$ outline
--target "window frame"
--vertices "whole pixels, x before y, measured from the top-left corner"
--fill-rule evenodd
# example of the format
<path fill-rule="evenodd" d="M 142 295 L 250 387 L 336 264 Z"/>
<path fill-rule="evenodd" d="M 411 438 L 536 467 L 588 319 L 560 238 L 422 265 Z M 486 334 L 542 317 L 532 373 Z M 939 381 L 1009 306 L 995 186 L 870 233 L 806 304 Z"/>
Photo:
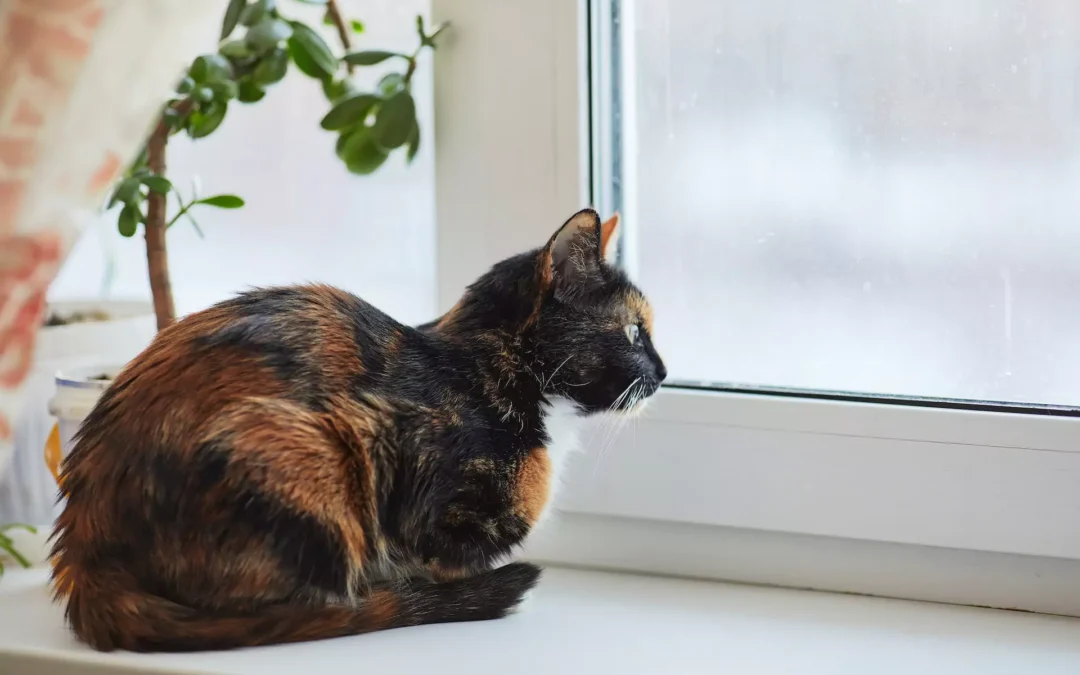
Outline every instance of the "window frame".
<path fill-rule="evenodd" d="M 566 522 L 545 535 L 537 557 L 551 561 L 793 585 L 911 597 L 926 597 L 934 571 L 950 570 L 972 588 L 956 593 L 961 602 L 1080 614 L 1080 598 L 1063 600 L 1065 588 L 1074 597 L 1080 562 L 1080 418 L 1057 415 L 784 395 L 663 387 L 644 416 L 627 427 L 600 461 L 593 442 L 572 468 L 558 506 Z M 437 284 L 438 311 L 449 309 L 467 284 L 498 260 L 541 244 L 569 214 L 592 201 L 607 213 L 611 200 L 592 174 L 606 103 L 589 84 L 607 77 L 589 26 L 603 16 L 605 0 L 555 0 L 524 3 L 495 0 L 432 0 L 432 18 L 454 25 L 435 56 Z M 776 547 L 740 548 L 736 541 L 752 536 L 785 538 L 794 551 L 861 545 L 876 552 L 859 582 L 801 571 L 794 560 L 785 572 L 761 573 Z M 688 527 L 715 544 L 712 555 L 687 566 L 697 544 L 674 535 Z M 920 560 L 917 572 L 896 566 L 896 545 Z M 750 551 L 738 566 L 720 553 L 727 546 Z M 1013 581 L 1040 574 L 1037 587 L 984 576 L 987 569 Z M 608 541 L 610 549 L 586 552 L 571 542 Z M 618 205 L 632 230 L 635 216 L 632 199 Z M 658 549 L 638 538 L 645 531 L 670 543 Z M 950 551 L 972 556 L 950 568 Z M 631 51 L 632 27 L 621 43 L 624 55 Z M 624 252 L 634 268 L 633 237 Z M 628 196 L 634 192 L 632 175 L 625 175 Z"/>

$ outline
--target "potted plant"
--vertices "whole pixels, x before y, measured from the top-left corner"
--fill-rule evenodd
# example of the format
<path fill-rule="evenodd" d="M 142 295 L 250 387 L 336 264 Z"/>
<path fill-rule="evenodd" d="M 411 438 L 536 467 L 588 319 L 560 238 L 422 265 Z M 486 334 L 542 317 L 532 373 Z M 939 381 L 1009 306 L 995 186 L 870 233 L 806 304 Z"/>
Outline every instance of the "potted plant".
<path fill-rule="evenodd" d="M 172 226 L 186 222 L 200 232 L 197 218 L 201 209 L 241 209 L 245 200 L 233 194 L 185 194 L 167 177 L 168 140 L 179 133 L 200 140 L 218 131 L 231 106 L 259 104 L 292 68 L 320 82 L 328 105 L 320 126 L 337 137 L 336 153 L 348 171 L 365 176 L 378 170 L 392 152 L 401 151 L 410 163 L 418 151 L 421 137 L 411 87 L 421 52 L 434 47 L 443 26 L 428 31 L 421 16 L 416 18 L 417 44 L 411 52 L 353 49 L 353 40 L 363 32 L 363 23 L 344 17 L 336 0 L 230 0 L 224 13 L 217 51 L 194 59 L 168 99 L 141 152 L 113 188 L 107 207 L 116 213 L 116 224 L 121 236 L 133 237 L 143 228 L 152 298 L 153 320 L 144 305 L 106 306 L 90 303 L 51 306 L 48 330 L 113 332 L 127 336 L 123 349 L 100 350 L 92 361 L 54 368 L 56 392 L 48 407 L 60 420 L 44 440 L 39 430 L 36 447 L 47 446 L 48 467 L 53 476 L 41 471 L 51 503 L 57 466 L 70 437 L 117 369 L 147 345 L 155 329 L 161 330 L 176 320 L 168 263 L 167 233 Z M 314 27 L 289 15 L 289 4 L 322 5 L 325 24 L 332 27 L 340 45 L 333 49 Z M 385 64 L 401 65 L 381 78 L 373 91 L 359 91 L 350 77 L 356 68 Z M 88 352 L 110 342 L 104 338 L 76 340 Z"/>

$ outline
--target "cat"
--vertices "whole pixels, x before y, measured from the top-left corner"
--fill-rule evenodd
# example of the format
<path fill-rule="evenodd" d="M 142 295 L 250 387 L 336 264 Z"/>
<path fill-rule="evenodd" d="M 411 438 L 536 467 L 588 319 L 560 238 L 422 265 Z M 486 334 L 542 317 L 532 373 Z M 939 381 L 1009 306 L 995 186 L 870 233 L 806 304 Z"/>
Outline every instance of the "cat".
<path fill-rule="evenodd" d="M 470 286 L 456 305 L 439 319 L 415 328 L 404 326 L 352 294 L 324 285 L 253 289 L 186 318 L 160 332 L 148 348 L 121 371 L 81 426 L 60 474 L 65 505 L 52 536 L 53 590 L 76 637 L 97 650 L 174 651 L 220 649 L 327 638 L 409 625 L 499 618 L 513 610 L 538 580 L 541 568 L 526 562 L 503 563 L 544 516 L 580 419 L 599 413 L 632 414 L 658 389 L 667 371 L 652 342 L 652 311 L 645 297 L 611 261 L 617 243 L 618 217 L 602 223 L 594 209 L 575 213 L 542 247 L 500 262 Z"/>

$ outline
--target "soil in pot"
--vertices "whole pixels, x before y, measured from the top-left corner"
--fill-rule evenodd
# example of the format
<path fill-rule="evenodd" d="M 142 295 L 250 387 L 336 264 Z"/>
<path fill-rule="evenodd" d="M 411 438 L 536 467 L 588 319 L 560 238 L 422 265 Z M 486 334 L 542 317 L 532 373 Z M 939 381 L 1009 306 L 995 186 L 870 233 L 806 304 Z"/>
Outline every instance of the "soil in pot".
<path fill-rule="evenodd" d="M 110 314 L 102 310 L 91 310 L 87 311 L 75 311 L 64 314 L 54 312 L 50 312 L 46 317 L 43 323 L 44 326 L 58 326 L 83 323 L 109 321 L 113 318 Z"/>

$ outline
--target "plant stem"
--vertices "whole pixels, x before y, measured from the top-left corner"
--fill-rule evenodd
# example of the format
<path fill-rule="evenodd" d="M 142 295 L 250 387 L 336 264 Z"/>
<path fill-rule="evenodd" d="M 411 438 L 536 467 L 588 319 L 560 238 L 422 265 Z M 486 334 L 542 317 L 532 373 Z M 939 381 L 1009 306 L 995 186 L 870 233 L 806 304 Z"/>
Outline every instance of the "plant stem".
<path fill-rule="evenodd" d="M 345 52 L 349 52 L 352 46 L 349 29 L 337 4 L 337 0 L 328 0 L 327 5 L 327 13 L 336 28 L 343 47 Z M 347 64 L 347 69 L 349 74 L 353 74 L 354 66 L 351 64 Z"/>
<path fill-rule="evenodd" d="M 149 276 L 158 331 L 164 329 L 175 321 L 175 309 L 169 273 L 166 238 L 167 229 L 165 219 L 167 205 L 165 195 L 150 190 L 147 200 L 147 209 L 145 227 L 146 250 Z M 157 175 L 166 175 L 166 149 L 169 133 L 168 126 L 163 119 L 156 126 L 147 143 L 147 166 Z"/>

